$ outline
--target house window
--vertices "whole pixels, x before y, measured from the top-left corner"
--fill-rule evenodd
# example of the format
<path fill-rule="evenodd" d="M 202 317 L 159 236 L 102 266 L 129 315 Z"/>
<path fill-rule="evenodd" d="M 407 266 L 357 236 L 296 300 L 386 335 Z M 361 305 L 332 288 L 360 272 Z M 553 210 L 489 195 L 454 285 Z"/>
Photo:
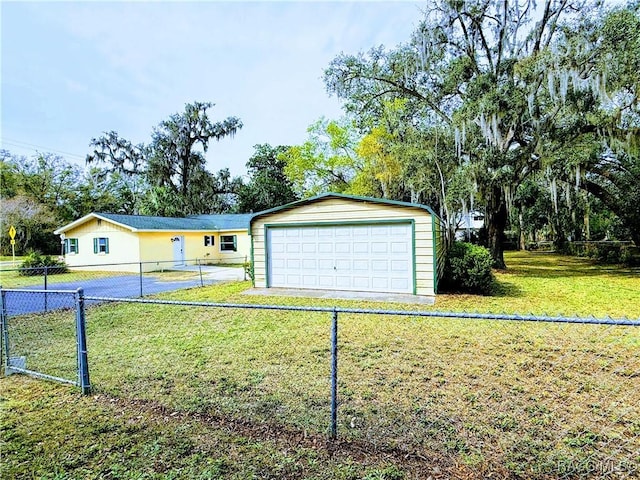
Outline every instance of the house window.
<path fill-rule="evenodd" d="M 214 246 L 215 243 L 214 238 L 216 238 L 212 235 L 205 235 L 204 238 L 204 245 L 205 247 L 210 246 Z"/>
<path fill-rule="evenodd" d="M 95 238 L 93 239 L 94 247 L 94 253 L 97 254 L 108 254 L 109 252 L 109 239 L 105 237 L 98 237 L 100 238 Z"/>
<path fill-rule="evenodd" d="M 65 254 L 75 254 L 79 253 L 78 246 L 78 239 L 76 238 L 68 238 L 64 240 L 64 244 Z"/>
<path fill-rule="evenodd" d="M 220 250 L 224 252 L 225 251 L 237 251 L 237 240 L 236 235 L 221 235 L 220 238 Z"/>

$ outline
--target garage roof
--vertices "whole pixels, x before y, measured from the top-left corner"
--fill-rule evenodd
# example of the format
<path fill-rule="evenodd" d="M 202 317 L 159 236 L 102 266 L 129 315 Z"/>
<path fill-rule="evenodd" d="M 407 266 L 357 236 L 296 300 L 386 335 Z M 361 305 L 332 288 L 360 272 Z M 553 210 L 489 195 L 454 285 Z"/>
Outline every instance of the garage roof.
<path fill-rule="evenodd" d="M 323 194 L 293 202 L 288 204 L 263 211 L 255 213 L 250 220 L 251 223 L 257 218 L 274 213 L 294 208 L 321 200 L 334 198 L 339 199 L 344 199 L 368 203 L 406 207 L 418 208 L 426 211 L 437 218 L 437 216 L 431 208 L 425 205 L 379 198 L 356 196 L 344 194 L 328 192 Z"/>

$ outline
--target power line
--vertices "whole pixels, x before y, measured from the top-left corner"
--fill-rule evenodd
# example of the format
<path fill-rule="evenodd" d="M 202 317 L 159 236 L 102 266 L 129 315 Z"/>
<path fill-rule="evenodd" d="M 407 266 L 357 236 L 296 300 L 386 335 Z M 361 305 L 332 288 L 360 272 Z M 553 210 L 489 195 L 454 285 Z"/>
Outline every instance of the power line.
<path fill-rule="evenodd" d="M 11 139 L 2 138 L 0 141 L 3 145 L 7 144 L 15 147 L 29 149 L 35 149 L 33 150 L 39 149 L 44 152 L 48 152 L 55 153 L 75 158 L 83 161 L 87 157 L 76 154 L 59 150 L 52 148 L 40 145 L 38 145 Z"/>

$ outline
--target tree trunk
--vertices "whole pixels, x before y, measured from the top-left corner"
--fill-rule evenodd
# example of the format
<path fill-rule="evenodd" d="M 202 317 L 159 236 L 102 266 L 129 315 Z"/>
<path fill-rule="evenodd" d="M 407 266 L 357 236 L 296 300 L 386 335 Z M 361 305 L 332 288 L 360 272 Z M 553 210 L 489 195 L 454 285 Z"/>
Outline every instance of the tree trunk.
<path fill-rule="evenodd" d="M 564 231 L 563 225 L 561 220 L 559 214 L 555 214 L 552 221 L 554 233 L 553 244 L 554 242 L 554 247 L 557 252 L 565 252 L 567 247 L 567 240 L 566 235 Z"/>
<path fill-rule="evenodd" d="M 524 227 L 524 221 L 523 217 L 522 208 L 521 209 L 520 207 L 518 221 L 519 219 L 519 249 L 522 251 L 526 250 L 526 239 Z"/>
<path fill-rule="evenodd" d="M 505 269 L 506 265 L 504 261 L 503 246 L 504 234 L 508 217 L 507 213 L 506 204 L 503 197 L 503 190 L 498 186 L 494 186 L 488 193 L 487 199 L 486 218 L 486 223 L 488 238 L 488 247 L 493 260 L 493 264 L 494 268 Z"/>

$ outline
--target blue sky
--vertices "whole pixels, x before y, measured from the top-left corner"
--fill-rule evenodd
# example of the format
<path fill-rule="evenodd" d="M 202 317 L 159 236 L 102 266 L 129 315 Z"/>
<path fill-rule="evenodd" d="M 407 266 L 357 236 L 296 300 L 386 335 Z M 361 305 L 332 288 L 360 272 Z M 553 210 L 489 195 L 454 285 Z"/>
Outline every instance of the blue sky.
<path fill-rule="evenodd" d="M 233 115 L 240 117 L 245 127 L 234 137 L 211 144 L 207 158 L 210 171 L 228 167 L 234 175 L 243 174 L 254 144 L 301 144 L 306 138 L 306 128 L 319 117 L 337 118 L 341 115 L 340 102 L 327 94 L 321 76 L 331 60 L 341 52 L 353 53 L 383 44 L 389 48 L 407 40 L 421 17 L 421 3 L 413 1 L 323 2 L 55 2 L 1 2 L 1 147 L 18 154 L 31 155 L 37 151 L 61 153 L 66 159 L 83 164 L 90 139 L 112 129 L 135 143 L 149 141 L 153 127 L 194 100 L 216 103 L 210 114 L 214 121 Z"/>

